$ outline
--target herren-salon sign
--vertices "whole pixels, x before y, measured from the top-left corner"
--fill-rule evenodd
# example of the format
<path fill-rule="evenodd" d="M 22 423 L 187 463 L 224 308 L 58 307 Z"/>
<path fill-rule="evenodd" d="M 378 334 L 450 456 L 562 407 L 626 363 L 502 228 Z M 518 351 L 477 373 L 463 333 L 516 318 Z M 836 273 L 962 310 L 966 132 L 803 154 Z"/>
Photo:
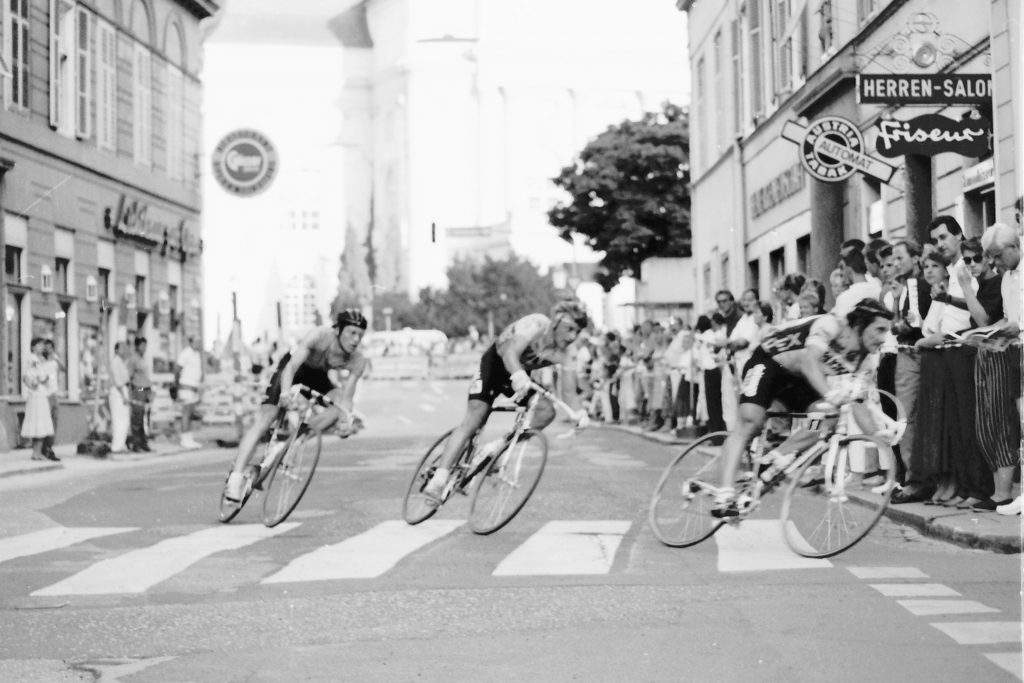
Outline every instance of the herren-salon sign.
<path fill-rule="evenodd" d="M 877 153 L 885 157 L 891 158 L 907 154 L 930 156 L 945 152 L 952 152 L 968 157 L 982 157 L 990 151 L 992 128 L 990 121 L 982 117 L 964 119 L 959 121 L 937 114 L 926 114 L 906 121 L 894 120 L 881 120 L 877 123 L 879 131 L 875 146 Z"/>
<path fill-rule="evenodd" d="M 857 79 L 857 89 L 858 101 L 862 104 L 893 104 L 914 105 L 937 104 L 945 105 L 958 104 L 989 104 L 992 100 L 992 79 L 990 74 L 858 74 Z"/>

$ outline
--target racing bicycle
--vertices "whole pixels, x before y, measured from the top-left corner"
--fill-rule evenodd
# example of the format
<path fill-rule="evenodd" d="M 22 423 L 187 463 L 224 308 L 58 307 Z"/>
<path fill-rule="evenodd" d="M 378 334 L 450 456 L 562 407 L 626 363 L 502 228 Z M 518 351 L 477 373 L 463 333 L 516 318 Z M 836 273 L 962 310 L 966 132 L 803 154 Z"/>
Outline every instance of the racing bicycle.
<path fill-rule="evenodd" d="M 221 522 L 229 522 L 238 514 L 255 491 L 263 491 L 261 521 L 270 528 L 284 521 L 296 507 L 309 486 L 320 457 L 322 442 L 321 433 L 309 427 L 309 421 L 319 410 L 335 404 L 329 397 L 302 385 L 292 385 L 290 408 L 281 407 L 268 433 L 260 462 L 248 464 L 242 472 L 246 480 L 241 500 L 237 502 L 228 499 L 226 482 L 220 498 L 219 518 Z"/>
<path fill-rule="evenodd" d="M 892 436 L 886 440 L 866 434 L 849 433 L 850 402 L 840 405 L 837 412 L 769 412 L 762 434 L 753 440 L 744 453 L 735 485 L 738 515 L 723 519 L 711 516 L 721 465 L 721 452 L 728 432 L 714 432 L 697 439 L 667 466 L 653 494 L 648 516 L 653 532 L 663 544 L 673 547 L 690 547 L 710 537 L 725 523 L 739 524 L 759 507 L 764 494 L 784 486 L 785 492 L 780 518 L 784 540 L 790 549 L 804 557 L 825 558 L 843 552 L 864 538 L 883 515 L 895 487 L 896 461 L 892 450 L 906 427 L 906 415 L 900 402 L 890 393 L 875 389 L 865 403 Z M 818 440 L 797 454 L 788 466 L 763 472 L 771 466 L 769 452 L 778 441 L 770 435 L 771 418 L 790 420 L 792 429 L 802 425 L 819 433 Z M 883 416 L 880 401 L 882 394 L 895 406 L 896 419 Z M 877 452 L 879 470 L 871 471 L 870 452 Z"/>
<path fill-rule="evenodd" d="M 494 533 L 509 523 L 524 506 L 538 485 L 546 463 L 548 452 L 547 438 L 543 433 L 530 428 L 537 404 L 541 397 L 546 397 L 578 423 L 570 435 L 579 428 L 580 416 L 556 396 L 536 383 L 532 383 L 530 395 L 525 404 L 507 408 L 495 407 L 492 411 L 514 411 L 516 415 L 512 428 L 497 441 L 477 446 L 480 429 L 470 437 L 451 470 L 450 476 L 439 503 L 432 505 L 423 491 L 433 475 L 453 429 L 447 431 L 431 445 L 419 463 L 410 483 L 403 502 L 403 517 L 411 526 L 427 520 L 455 493 L 471 496 L 469 523 L 472 532 L 483 535 Z"/>

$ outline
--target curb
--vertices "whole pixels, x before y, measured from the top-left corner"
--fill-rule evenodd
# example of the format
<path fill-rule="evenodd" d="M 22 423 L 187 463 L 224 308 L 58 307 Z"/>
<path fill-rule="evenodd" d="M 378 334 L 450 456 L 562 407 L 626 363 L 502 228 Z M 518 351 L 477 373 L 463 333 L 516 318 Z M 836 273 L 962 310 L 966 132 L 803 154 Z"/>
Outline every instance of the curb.
<path fill-rule="evenodd" d="M 64 469 L 64 464 L 55 461 L 54 463 L 34 465 L 26 463 L 26 466 L 16 469 L 0 470 L 0 479 L 18 475 L 49 471 L 60 469 Z"/>
<path fill-rule="evenodd" d="M 895 506 L 888 505 L 883 515 L 896 522 L 910 526 L 926 536 L 949 542 L 964 547 L 984 550 L 1005 554 L 1020 554 L 1024 549 L 1024 526 L 1018 521 L 1018 535 L 995 532 L 980 532 L 974 528 L 979 518 L 975 515 L 952 515 L 945 517 L 933 517 L 908 509 L 906 505 Z M 692 442 L 667 433 L 650 432 L 638 427 L 628 425 L 600 423 L 602 427 L 626 433 L 667 446 L 681 446 Z M 983 518 L 998 514 L 993 512 L 985 514 Z"/>

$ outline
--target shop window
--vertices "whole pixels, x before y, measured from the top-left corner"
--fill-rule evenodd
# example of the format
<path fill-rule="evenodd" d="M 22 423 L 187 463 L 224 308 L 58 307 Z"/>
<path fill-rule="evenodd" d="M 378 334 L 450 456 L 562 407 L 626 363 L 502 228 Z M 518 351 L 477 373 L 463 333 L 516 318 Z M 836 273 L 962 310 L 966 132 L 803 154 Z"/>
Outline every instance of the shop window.
<path fill-rule="evenodd" d="M 760 292 L 760 259 L 753 259 L 748 264 L 748 287 Z"/>
<path fill-rule="evenodd" d="M 5 351 L 7 356 L 5 372 L 6 384 L 6 393 L 15 395 L 22 394 L 21 382 L 22 372 L 22 302 L 23 296 L 8 292 L 6 299 L 6 310 L 4 334 Z"/>
<path fill-rule="evenodd" d="M 21 248 L 10 246 L 5 246 L 5 268 L 6 278 L 9 283 L 21 284 L 22 278 L 22 257 L 23 251 Z"/>
<path fill-rule="evenodd" d="M 964 231 L 966 237 L 980 237 L 986 228 L 997 221 L 994 186 L 988 186 L 977 191 L 969 192 L 964 195 Z"/>
<path fill-rule="evenodd" d="M 796 243 L 797 259 L 797 272 L 804 274 L 808 274 L 810 269 L 810 264 L 811 234 L 799 237 Z"/>
<path fill-rule="evenodd" d="M 67 392 L 68 386 L 69 350 L 70 346 L 69 341 L 70 330 L 68 325 L 71 303 L 62 303 L 55 316 L 54 333 L 52 337 L 56 353 L 60 363 L 60 369 L 58 375 L 58 386 L 61 391 Z"/>
<path fill-rule="evenodd" d="M 101 328 L 85 325 L 79 325 L 79 371 L 81 399 L 86 401 L 99 399 L 102 395 L 100 383 L 101 359 L 104 347 Z"/>

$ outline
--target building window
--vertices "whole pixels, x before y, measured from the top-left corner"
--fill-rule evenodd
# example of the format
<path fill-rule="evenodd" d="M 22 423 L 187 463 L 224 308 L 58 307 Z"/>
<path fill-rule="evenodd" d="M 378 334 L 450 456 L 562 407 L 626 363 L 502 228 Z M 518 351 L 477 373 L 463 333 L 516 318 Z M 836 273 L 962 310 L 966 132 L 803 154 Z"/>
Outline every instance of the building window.
<path fill-rule="evenodd" d="M 8 290 L 6 301 L 6 311 L 4 332 L 5 336 L 6 366 L 6 393 L 18 395 L 22 393 L 21 383 L 22 373 L 22 350 L 21 346 L 22 330 L 22 295 L 16 295 Z"/>
<path fill-rule="evenodd" d="M 715 117 L 715 148 L 719 156 L 727 144 L 727 117 L 723 114 L 726 110 L 724 73 L 725 57 L 725 47 L 722 37 L 722 33 L 719 29 L 714 35 L 712 56 L 714 72 L 714 110 L 719 113 Z"/>
<path fill-rule="evenodd" d="M 796 243 L 797 261 L 796 272 L 804 274 L 809 273 L 810 261 L 811 236 L 808 234 L 797 239 Z"/>
<path fill-rule="evenodd" d="M 749 0 L 748 8 L 749 14 L 748 20 L 750 43 L 750 65 L 749 73 L 751 110 L 754 118 L 759 118 L 764 111 L 762 75 L 763 41 L 761 23 L 761 7 L 760 0 Z"/>
<path fill-rule="evenodd" d="M 698 59 L 697 66 L 697 94 L 698 100 L 697 115 L 698 113 L 696 129 L 704 134 L 698 135 L 698 153 L 699 167 L 703 169 L 709 165 L 707 162 L 707 149 L 706 140 L 710 131 L 706 124 L 708 120 L 706 116 L 707 108 L 707 98 L 705 74 L 705 60 L 703 56 Z"/>
<path fill-rule="evenodd" d="M 11 107 L 27 111 L 29 104 L 29 0 L 10 0 L 9 21 L 9 41 L 5 35 L 5 61 L 10 65 L 11 77 L 7 81 L 5 95 Z"/>
<path fill-rule="evenodd" d="M 880 7 L 884 4 L 884 0 L 857 0 L 857 13 L 859 25 L 862 25 L 872 18 Z"/>
<path fill-rule="evenodd" d="M 738 135 L 744 131 L 743 115 L 743 90 L 741 60 L 741 43 L 739 21 L 733 20 L 730 27 L 731 41 L 731 57 L 733 114 L 734 132 Z"/>
<path fill-rule="evenodd" d="M 69 287 L 69 279 L 70 259 L 58 258 L 55 259 L 54 277 L 54 292 L 62 294 L 70 294 Z"/>
<path fill-rule="evenodd" d="M 748 262 L 748 286 L 760 294 L 760 259 L 755 259 Z"/>
<path fill-rule="evenodd" d="M 49 44 L 50 48 L 49 69 L 49 117 L 50 125 L 63 135 L 73 136 L 75 116 L 75 41 L 76 35 L 74 3 L 68 0 L 49 0 Z"/>
<path fill-rule="evenodd" d="M 721 256 L 721 266 L 720 281 L 721 289 L 730 289 L 730 276 L 729 272 L 730 266 L 730 259 L 728 253 Z"/>
<path fill-rule="evenodd" d="M 136 163 L 145 166 L 151 165 L 152 142 L 151 126 L 152 105 L 151 54 L 145 45 L 135 44 L 134 48 L 133 73 L 133 139 L 134 159 Z"/>
<path fill-rule="evenodd" d="M 784 248 L 781 247 L 770 252 L 769 259 L 770 270 L 773 284 L 780 281 L 786 275 L 785 262 L 785 257 Z"/>
<path fill-rule="evenodd" d="M 175 66 L 169 65 L 167 69 L 168 78 L 166 92 L 165 112 L 167 151 L 167 175 L 172 180 L 182 180 L 184 175 L 184 74 Z"/>
<path fill-rule="evenodd" d="M 76 43 L 75 75 L 76 79 L 75 98 L 75 133 L 78 138 L 88 138 L 92 133 L 91 105 L 93 100 L 91 25 L 90 13 L 83 8 L 79 7 L 76 12 Z"/>
<path fill-rule="evenodd" d="M 832 0 L 823 0 L 818 10 L 820 16 L 818 37 L 822 52 L 823 59 L 831 55 L 836 45 L 836 40 L 833 15 L 833 9 Z"/>
<path fill-rule="evenodd" d="M 108 301 L 111 299 L 111 273 L 110 269 L 100 268 L 98 270 L 98 295 L 100 299 Z"/>
<path fill-rule="evenodd" d="M 792 41 L 787 32 L 790 18 L 790 0 L 773 0 L 771 5 L 772 11 L 772 37 L 775 93 L 779 95 L 791 91 L 792 85 Z"/>
<path fill-rule="evenodd" d="M 994 186 L 989 186 L 981 190 L 965 193 L 964 198 L 964 233 L 966 237 L 980 236 L 984 232 L 985 228 L 997 222 Z"/>
<path fill-rule="evenodd" d="M 55 317 L 54 333 L 53 340 L 57 357 L 60 361 L 58 376 L 58 383 L 59 389 L 65 392 L 68 390 L 68 376 L 67 369 L 69 365 L 69 341 L 70 327 L 68 323 L 71 303 L 62 303 Z"/>
<path fill-rule="evenodd" d="M 97 19 L 96 28 L 97 58 L 96 83 L 97 92 L 96 103 L 96 125 L 97 147 L 112 151 L 116 149 L 117 97 L 116 74 L 116 33 L 112 25 L 102 19 Z"/>
<path fill-rule="evenodd" d="M 136 306 L 137 308 L 142 309 L 148 308 L 149 299 L 146 284 L 146 277 L 142 276 L 136 276 L 135 280 Z"/>
<path fill-rule="evenodd" d="M 7 282 L 15 284 L 22 284 L 22 249 L 17 247 L 9 246 L 5 246 L 5 270 Z"/>

